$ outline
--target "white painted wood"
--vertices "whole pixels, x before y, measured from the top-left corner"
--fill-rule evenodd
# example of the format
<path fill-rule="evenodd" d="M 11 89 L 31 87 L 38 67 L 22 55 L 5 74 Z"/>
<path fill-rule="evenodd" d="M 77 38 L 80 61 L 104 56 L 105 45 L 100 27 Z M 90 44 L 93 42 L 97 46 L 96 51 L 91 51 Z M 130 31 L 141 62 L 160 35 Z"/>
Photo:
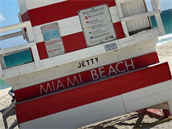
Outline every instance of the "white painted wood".
<path fill-rule="evenodd" d="M 141 18 L 154 15 L 157 14 L 161 13 L 160 12 L 159 10 L 155 11 L 144 13 L 131 16 L 120 19 L 123 21 L 128 21 Z"/>
<path fill-rule="evenodd" d="M 65 19 L 59 20 L 52 22 L 48 22 L 50 23 L 43 24 L 36 26 L 33 27 L 34 34 L 41 34 L 42 33 L 41 30 L 41 26 L 46 26 L 44 25 L 50 24 L 56 22 L 57 22 L 60 29 L 68 27 L 75 25 L 81 24 L 80 23 L 80 21 L 78 16 L 74 16 L 72 17 L 67 18 Z"/>
<path fill-rule="evenodd" d="M 165 32 L 162 21 L 160 14 L 156 14 L 155 17 L 157 24 L 157 26 L 159 30 L 159 35 L 161 36 L 165 35 Z"/>
<path fill-rule="evenodd" d="M 36 45 L 32 47 L 31 48 L 32 52 L 35 64 L 36 65 L 36 69 L 39 69 L 41 66 L 40 62 L 40 58 L 38 52 Z"/>
<path fill-rule="evenodd" d="M 35 40 L 34 34 L 32 28 L 31 24 L 30 24 L 26 26 L 26 30 L 27 38 L 28 42 L 34 42 Z"/>
<path fill-rule="evenodd" d="M 109 118 L 125 113 L 125 110 L 123 105 L 121 96 L 117 96 L 107 99 L 106 99 L 89 104 L 78 107 L 61 112 L 57 113 L 44 117 L 40 118 L 20 124 L 21 128 L 43 128 L 53 128 L 51 127 L 60 128 L 67 128 L 65 127 L 76 128 L 85 125 L 100 121 L 105 119 Z"/>
<path fill-rule="evenodd" d="M 22 28 L 23 38 L 26 39 L 27 38 L 26 35 L 24 28 Z M 18 14 L 18 16 L 20 23 L 22 22 L 21 13 L 20 11 Z"/>
<path fill-rule="evenodd" d="M 122 10 L 121 5 L 119 2 L 119 1 L 116 0 L 116 2 L 117 6 L 116 4 L 119 16 L 120 19 L 124 17 L 123 11 L 125 10 Z M 127 36 L 128 38 L 129 35 L 127 26 L 125 21 L 120 23 L 122 24 L 122 26 L 125 36 Z"/>
<path fill-rule="evenodd" d="M 117 3 L 120 4 L 124 3 L 133 2 L 134 1 L 135 2 L 137 0 L 116 0 Z"/>
<path fill-rule="evenodd" d="M 114 15 L 118 14 L 118 11 L 116 6 L 111 6 L 113 7 L 109 7 L 109 9 L 110 15 Z"/>
<path fill-rule="evenodd" d="M 24 22 L 12 25 L 8 26 L 7 26 L 0 28 L 0 33 L 9 32 L 10 31 L 19 29 L 24 28 L 28 26 L 30 27 L 31 25 L 30 21 L 25 21 L 27 22 Z"/>
<path fill-rule="evenodd" d="M 135 0 L 137 1 L 132 1 L 121 4 L 122 9 L 124 14 L 124 17 L 120 19 L 124 22 L 125 21 L 127 25 L 128 31 L 131 32 L 139 30 L 145 28 L 150 27 L 149 20 L 147 17 L 146 5 L 145 7 L 144 2 L 143 0 Z M 151 15 L 150 13 L 149 15 Z"/>
<path fill-rule="evenodd" d="M 22 50 L 23 49 L 29 48 L 34 46 L 37 44 L 34 42 L 30 43 L 29 43 L 17 46 L 9 48 L 3 49 L 0 50 L 0 54 L 4 54 L 13 52 Z"/>
<path fill-rule="evenodd" d="M 121 21 L 119 19 L 119 15 L 117 14 L 113 14 L 115 15 L 111 15 L 112 21 L 114 23 Z"/>
<path fill-rule="evenodd" d="M 172 89 L 172 82 L 170 79 L 169 81 L 163 82 L 160 84 L 160 83 L 144 88 L 140 88 L 142 89 L 137 90 L 127 93 L 123 94 L 123 97 L 124 103 L 131 102 L 138 99 L 142 98 L 158 93 Z M 164 85 L 164 86 L 161 85 L 165 84 Z"/>
<path fill-rule="evenodd" d="M 50 126 L 53 128 L 59 127 L 60 128 L 71 129 L 71 128 L 75 129 L 79 127 L 85 126 L 89 124 L 90 124 L 104 120 L 115 117 L 115 116 L 119 116 L 120 115 L 125 114 L 123 105 L 118 106 L 112 107 L 111 107 L 107 109 L 99 111 L 89 114 L 84 115 L 79 117 L 73 118 L 72 119 L 63 121 L 64 122 L 55 123 L 51 125 L 45 126 L 43 129 L 47 129 Z"/>
<path fill-rule="evenodd" d="M 152 5 L 153 10 L 156 11 L 154 10 L 159 10 L 158 7 L 157 2 L 156 1 L 158 0 L 150 0 Z"/>
<path fill-rule="evenodd" d="M 132 36 L 129 37 L 127 41 L 123 41 L 123 40 L 122 38 L 120 44 L 121 48 L 131 45 L 136 44 L 139 42 L 142 42 L 146 40 L 144 39 L 151 39 L 156 37 L 160 34 L 159 33 L 157 28 L 153 29 L 152 28 L 150 32 L 150 30 L 148 31 L 143 31 L 136 34 Z"/>
<path fill-rule="evenodd" d="M 157 5 L 159 11 L 160 9 L 160 0 L 157 0 Z"/>
<path fill-rule="evenodd" d="M 120 22 L 122 23 L 122 27 L 125 35 L 126 36 L 128 37 L 129 35 L 127 26 L 125 21 Z"/>
<path fill-rule="evenodd" d="M 1 59 L 0 60 L 0 77 L 3 78 L 3 71 Z"/>
<path fill-rule="evenodd" d="M 82 32 L 82 28 L 81 24 L 77 24 L 79 25 L 75 25 L 71 26 L 61 29 L 60 30 L 62 36 L 65 36 L 70 35 L 75 33 Z"/>
<path fill-rule="evenodd" d="M 17 32 L 14 33 L 1 36 L 0 37 L 0 41 L 3 40 L 4 40 L 15 37 L 22 35 L 23 35 L 23 32 L 21 31 Z"/>
<path fill-rule="evenodd" d="M 28 41 L 31 42 L 35 41 L 34 35 L 30 21 L 25 21 L 27 22 L 24 22 L 12 25 L 8 26 L 7 26 L 0 28 L 0 33 L 8 32 L 14 30 L 21 29 L 22 28 L 26 28 L 27 29 L 26 33 L 27 32 Z M 9 38 L 15 37 L 13 36 L 17 36 L 21 33 L 12 33 L 14 34 L 9 34 L 7 37 L 3 37 L 6 38 L 8 37 Z"/>
<path fill-rule="evenodd" d="M 143 88 L 133 91 L 126 93 L 121 96 L 123 96 L 124 104 L 125 102 L 126 111 L 129 112 L 140 109 L 148 107 L 152 105 L 154 105 L 165 101 L 170 100 L 172 99 L 172 80 L 168 80 L 170 81 L 167 81 L 153 85 L 149 86 L 150 87 Z"/>
<path fill-rule="evenodd" d="M 170 113 L 171 116 L 172 114 L 172 100 L 171 100 L 167 102 L 168 104 L 169 109 Z"/>
<path fill-rule="evenodd" d="M 24 14 L 27 10 L 26 1 L 24 0 L 17 0 L 18 2 L 18 3 L 20 10 L 21 14 Z"/>
<path fill-rule="evenodd" d="M 117 5 L 116 4 L 117 8 L 120 18 L 123 18 L 124 16 L 123 11 L 120 4 L 116 3 Z"/>

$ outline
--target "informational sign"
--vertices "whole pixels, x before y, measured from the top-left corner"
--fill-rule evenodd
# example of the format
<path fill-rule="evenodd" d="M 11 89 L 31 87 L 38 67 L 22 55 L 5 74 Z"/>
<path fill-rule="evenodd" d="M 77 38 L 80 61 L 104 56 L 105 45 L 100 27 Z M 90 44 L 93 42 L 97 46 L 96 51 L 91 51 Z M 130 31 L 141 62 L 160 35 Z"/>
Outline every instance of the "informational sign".
<path fill-rule="evenodd" d="M 98 44 L 107 42 L 116 39 L 116 36 L 113 25 L 109 12 L 109 9 L 107 4 L 102 4 L 104 5 L 101 5 L 86 9 L 82 10 L 79 11 L 79 15 L 83 29 L 86 42 L 88 46 L 92 46 Z"/>
<path fill-rule="evenodd" d="M 59 55 L 64 53 L 65 52 L 62 39 L 61 38 L 59 31 L 58 24 L 56 23 L 51 23 L 53 24 L 49 24 L 41 27 L 44 39 L 47 52 L 49 57 L 51 57 Z"/>
<path fill-rule="evenodd" d="M 116 43 L 110 43 L 112 44 L 105 45 L 105 50 L 107 51 L 116 50 L 118 47 Z"/>

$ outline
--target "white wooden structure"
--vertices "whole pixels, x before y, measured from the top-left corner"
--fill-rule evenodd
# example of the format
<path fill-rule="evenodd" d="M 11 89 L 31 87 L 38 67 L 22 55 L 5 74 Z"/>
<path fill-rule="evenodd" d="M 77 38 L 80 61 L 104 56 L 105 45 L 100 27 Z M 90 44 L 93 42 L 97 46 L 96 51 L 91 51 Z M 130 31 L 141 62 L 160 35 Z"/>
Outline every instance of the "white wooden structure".
<path fill-rule="evenodd" d="M 18 0 L 20 11 L 19 16 L 21 23 L 19 24 L 1 28 L 0 33 L 2 33 L 21 28 L 23 29 L 22 31 L 0 37 L 1 41 L 15 36 L 22 35 L 29 42 L 27 44 L 0 50 L 1 59 L 0 70 L 0 76 L 4 81 L 13 87 L 16 100 L 16 112 L 19 128 L 75 128 L 116 116 L 147 107 L 165 102 L 169 103 L 169 108 L 172 115 L 172 82 L 171 75 L 168 63 L 159 63 L 158 57 L 155 48 L 159 36 L 161 36 L 165 34 L 160 14 L 159 0 L 151 0 L 153 11 L 148 13 L 145 0 L 92 0 L 92 2 L 85 0 L 80 1 L 66 0 L 49 0 L 43 2 L 39 0 Z M 97 38 L 99 31 L 101 31 L 102 36 L 107 34 L 108 30 L 108 24 L 112 25 L 115 33 L 115 39 L 90 46 L 86 43 L 84 35 L 86 34 L 78 12 L 84 9 L 83 14 L 87 23 L 91 25 L 86 29 L 95 29 L 92 39 Z M 33 57 L 33 62 L 13 67 L 7 68 L 3 57 L 8 54 L 19 52 L 26 49 L 30 49 Z M 50 41 L 56 41 L 63 42 L 65 52 L 52 57 L 48 54 L 59 49 L 52 50 L 52 46 L 48 47 L 50 45 L 49 39 L 52 35 L 49 37 L 49 31 L 57 38 Z M 107 24 L 106 19 L 102 19 L 97 15 L 102 15 L 104 12 L 97 13 L 96 10 L 104 9 L 107 8 L 111 20 Z M 150 16 L 155 16 L 158 28 L 152 28 Z M 57 23 L 58 29 L 51 28 L 43 30 L 43 27 L 53 25 Z M 92 15 L 84 16 L 88 9 L 95 11 Z M 102 29 L 96 30 L 98 25 Z M 102 31 L 105 25 L 107 30 Z M 90 20 L 95 17 L 98 19 Z M 53 33 L 58 30 L 56 34 Z"/>

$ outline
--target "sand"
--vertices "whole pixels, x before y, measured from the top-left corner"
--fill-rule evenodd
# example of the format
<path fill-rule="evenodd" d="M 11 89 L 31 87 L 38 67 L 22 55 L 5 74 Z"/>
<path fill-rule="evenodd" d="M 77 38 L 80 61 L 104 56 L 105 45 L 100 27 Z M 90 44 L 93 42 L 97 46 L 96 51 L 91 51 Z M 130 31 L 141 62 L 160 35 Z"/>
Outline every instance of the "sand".
<path fill-rule="evenodd" d="M 84 127 L 81 128 L 84 129 L 112 129 L 110 128 L 117 129 L 131 129 L 135 127 L 144 126 L 150 123 L 156 122 L 160 120 L 159 119 L 145 115 L 143 119 L 140 124 L 136 124 L 136 122 L 140 116 L 141 119 L 141 117 L 137 112 L 133 112 L 131 113 L 116 117 L 103 121 Z M 168 62 L 172 73 L 172 42 L 163 45 L 157 46 L 156 49 L 158 53 L 159 58 L 161 62 Z M 0 129 L 4 129 L 4 126 L 2 118 L 2 113 L 11 103 L 11 99 L 12 99 L 8 94 L 8 90 L 11 88 L 7 88 L 9 89 L 0 90 Z M 171 121 L 165 122 L 161 124 L 157 124 L 152 126 L 153 127 L 145 127 L 145 129 L 172 129 L 172 119 Z M 16 116 L 14 114 L 7 119 L 9 126 L 16 118 Z M 18 127 L 14 128 L 17 129 L 18 129 Z"/>

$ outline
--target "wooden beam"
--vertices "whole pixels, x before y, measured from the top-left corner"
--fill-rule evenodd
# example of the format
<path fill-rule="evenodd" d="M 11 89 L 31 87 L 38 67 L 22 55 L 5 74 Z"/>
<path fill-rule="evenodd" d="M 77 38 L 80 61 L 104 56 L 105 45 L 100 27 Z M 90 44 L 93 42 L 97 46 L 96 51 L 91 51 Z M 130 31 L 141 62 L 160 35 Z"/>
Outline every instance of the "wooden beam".
<path fill-rule="evenodd" d="M 3 40 L 4 40 L 15 37 L 16 37 L 24 34 L 22 33 L 24 32 L 20 31 L 18 32 L 17 32 L 5 35 L 1 36 L 0 37 L 0 41 Z"/>
<path fill-rule="evenodd" d="M 128 21 L 141 18 L 154 15 L 159 14 L 160 14 L 160 10 L 156 10 L 158 11 L 155 11 L 144 13 L 131 16 L 122 18 L 121 21 Z"/>
<path fill-rule="evenodd" d="M 137 0 L 116 0 L 116 3 L 119 4 L 125 3 L 135 1 Z"/>
<path fill-rule="evenodd" d="M 26 44 L 25 44 L 13 47 L 0 50 L 0 54 L 4 54 L 17 51 L 28 48 L 35 46 L 37 44 L 34 42 Z"/>
<path fill-rule="evenodd" d="M 8 26 L 7 26 L 0 28 L 0 33 L 2 33 L 10 31 L 19 29 L 24 28 L 30 25 L 31 25 L 30 21 L 25 21 L 27 22 L 24 22 L 12 25 Z"/>

